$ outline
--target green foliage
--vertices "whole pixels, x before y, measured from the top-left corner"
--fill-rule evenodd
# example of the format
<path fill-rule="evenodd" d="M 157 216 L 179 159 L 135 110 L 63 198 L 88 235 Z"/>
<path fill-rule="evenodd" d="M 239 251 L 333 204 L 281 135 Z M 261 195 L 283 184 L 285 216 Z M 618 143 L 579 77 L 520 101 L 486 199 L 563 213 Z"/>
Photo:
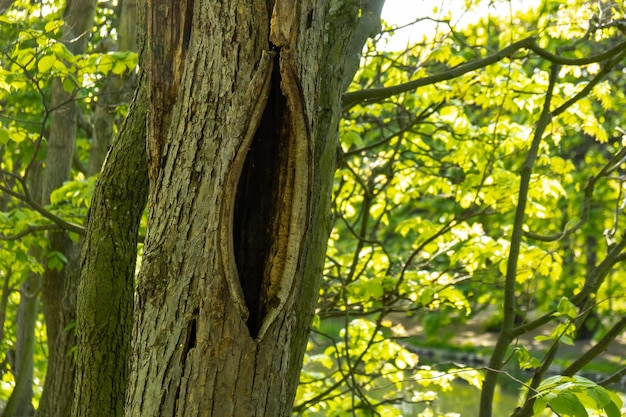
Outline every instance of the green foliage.
<path fill-rule="evenodd" d="M 333 205 L 333 228 L 328 246 L 324 283 L 320 291 L 319 335 L 312 338 L 297 402 L 302 410 L 381 415 L 380 399 L 364 388 L 365 383 L 342 370 L 347 364 L 370 357 L 362 351 L 385 342 L 370 335 L 371 344 L 360 344 L 362 321 L 409 353 L 416 348 L 403 340 L 446 343 L 469 321 L 487 316 L 499 331 L 506 313 L 516 327 L 504 358 L 515 354 L 518 369 L 535 373 L 529 384 L 543 393 L 542 376 L 556 358 L 567 365 L 572 358 L 559 359 L 558 346 L 575 344 L 586 317 L 595 316 L 608 329 L 624 311 L 623 286 L 626 278 L 622 267 L 626 222 L 623 213 L 625 155 L 621 109 L 626 105 L 622 72 L 625 53 L 623 47 L 601 62 L 572 61 L 589 57 L 625 42 L 619 27 L 624 12 L 619 5 L 600 5 L 596 3 L 544 1 L 540 9 L 486 17 L 465 27 L 444 20 L 418 44 L 400 52 L 380 51 L 372 44 L 346 97 L 348 104 L 339 129 L 343 156 L 336 175 Z M 414 374 L 406 376 L 401 390 L 389 382 L 388 408 L 407 410 L 406 392 L 416 392 L 417 401 L 429 402 L 411 382 L 418 382 L 427 370 L 418 355 Z M 520 49 L 469 71 L 460 70 L 528 36 L 533 36 L 540 50 Z M 581 397 L 586 392 L 566 389 L 551 406 L 562 411 L 578 402 L 584 408 L 607 411 L 607 402 L 593 405 Z M 544 131 L 537 122 L 545 105 L 547 89 L 553 89 L 549 110 L 554 113 Z M 559 67 L 552 86 L 550 72 L 557 55 L 571 61 Z M 522 199 L 527 202 L 522 222 L 515 223 L 516 210 Z M 460 375 L 435 364 L 429 370 L 453 377 Z M 513 288 L 512 305 L 503 310 L 506 288 Z M 528 162 L 533 136 L 538 135 L 536 158 Z M 325 332 L 327 322 L 344 325 L 342 332 Z M 421 83 L 398 94 L 398 86 L 413 80 Z M 528 191 L 520 187 L 523 170 L 529 172 Z M 517 229 L 521 236 L 514 241 L 511 234 Z M 522 390 L 522 380 L 510 378 Z M 595 396 L 605 388 L 590 388 Z M 440 377 L 432 383 L 446 385 Z M 405 415 L 418 414 L 411 407 Z M 361 101 L 350 101 L 360 93 Z"/>
<path fill-rule="evenodd" d="M 68 261 L 66 255 L 60 252 L 49 250 L 48 231 L 58 231 L 69 225 L 79 230 L 85 221 L 96 178 L 85 172 L 93 137 L 92 114 L 108 75 L 130 74 L 137 66 L 137 54 L 132 52 L 107 50 L 100 45 L 103 39 L 115 40 L 116 34 L 113 24 L 115 13 L 105 5 L 98 10 L 95 27 L 85 54 L 75 56 L 62 41 L 63 23 L 61 14 L 66 2 L 56 1 L 33 2 L 16 0 L 0 18 L 0 281 L 5 285 L 1 296 L 6 298 L 3 327 L 0 339 L 0 403 L 4 403 L 9 397 L 15 383 L 7 353 L 15 349 L 17 311 L 20 301 L 19 292 L 20 284 L 31 274 L 43 275 L 44 270 L 62 271 Z M 45 165 L 51 116 L 59 109 L 51 105 L 52 86 L 55 80 L 59 81 L 81 114 L 76 140 L 76 154 L 70 172 L 70 180 L 47 196 L 42 196 L 42 175 Z M 41 310 L 35 330 L 34 377 L 35 407 L 41 394 L 47 364 L 46 330 Z M 78 233 L 70 233 L 71 238 L 78 242 Z"/>
<path fill-rule="evenodd" d="M 493 14 L 484 1 L 467 0 L 464 6 L 479 13 L 481 18 L 467 25 L 455 24 L 450 10 L 432 12 L 442 17 L 419 43 L 399 52 L 381 51 L 375 40 L 368 47 L 362 66 L 345 99 L 351 95 L 421 81 L 419 86 L 346 104 L 340 127 L 342 157 L 336 173 L 332 211 L 333 221 L 318 308 L 296 399 L 296 414 L 306 416 L 436 415 L 437 393 L 455 390 L 459 381 L 481 389 L 487 369 L 466 359 L 431 364 L 418 345 L 434 346 L 458 342 L 457 334 L 469 321 L 488 317 L 482 323 L 497 330 L 514 314 L 511 340 L 505 345 L 508 368 L 497 371 L 517 388 L 528 393 L 519 405 L 530 404 L 536 415 L 546 408 L 563 415 L 584 416 L 595 411 L 618 417 L 622 403 L 613 392 L 579 376 L 543 378 L 555 360 L 567 367 L 575 358 L 559 356 L 558 347 L 575 344 L 586 317 L 595 316 L 600 324 L 599 339 L 626 310 L 624 259 L 626 140 L 622 109 L 626 107 L 623 48 L 601 61 L 560 65 L 552 87 L 550 74 L 555 54 L 569 60 L 584 59 L 622 44 L 624 12 L 618 3 L 544 0 L 536 10 Z M 96 178 L 84 172 L 93 139 L 89 128 L 107 76 L 129 73 L 137 64 L 136 54 L 107 47 L 116 36 L 114 9 L 99 7 L 86 54 L 73 55 L 62 41 L 61 1 L 31 2 L 18 0 L 0 18 L 0 276 L 9 290 L 1 352 L 15 348 L 18 288 L 28 275 L 63 269 L 68 261 L 63 253 L 48 250 L 47 232 L 84 224 Z M 48 204 L 38 205 L 51 114 L 51 87 L 57 79 L 80 110 L 81 120 L 70 181 L 51 193 Z M 36 329 L 36 390 L 39 394 L 45 371 L 45 328 L 42 317 Z M 537 48 L 522 48 L 467 70 L 462 70 L 531 35 Z M 0 400 L 7 400 L 15 381 L 5 366 L 0 383 Z M 551 87 L 550 122 L 543 132 L 537 125 Z M 537 157 L 530 163 L 528 157 L 534 136 L 538 136 Z M 522 223 L 515 221 L 517 206 L 527 201 Z M 329 13 L 357 4 L 334 2 Z M 513 305 L 506 304 L 505 288 L 513 288 Z M 530 173 L 527 192 L 520 184 L 524 172 Z M 124 103 L 118 103 L 117 116 L 123 116 Z M 517 370 L 527 371 L 521 378 L 511 376 Z M 512 231 L 521 229 L 521 237 L 515 241 Z M 530 329 L 540 332 L 536 337 L 525 335 Z"/>
<path fill-rule="evenodd" d="M 620 410 L 623 404 L 620 397 L 591 381 L 585 378 L 577 376 L 571 377 L 555 376 L 547 379 L 538 387 L 533 408 L 534 413 L 538 414 L 547 407 L 559 415 L 565 417 L 585 417 L 589 416 L 588 410 L 595 411 L 604 411 L 607 417 L 622 417 Z"/>

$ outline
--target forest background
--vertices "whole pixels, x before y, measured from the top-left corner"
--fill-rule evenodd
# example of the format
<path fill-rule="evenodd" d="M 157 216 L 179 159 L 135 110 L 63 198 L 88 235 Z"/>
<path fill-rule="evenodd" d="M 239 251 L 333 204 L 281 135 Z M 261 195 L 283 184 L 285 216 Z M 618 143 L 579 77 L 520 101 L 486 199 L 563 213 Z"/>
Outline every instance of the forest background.
<path fill-rule="evenodd" d="M 621 2 L 543 1 L 531 9 L 517 10 L 509 2 L 464 1 L 462 9 L 479 17 L 466 22 L 437 2 L 406 2 L 424 14 L 408 26 L 429 25 L 402 50 L 387 47 L 390 37 L 408 28 L 385 25 L 368 42 L 358 71 L 344 98 L 332 208 L 333 227 L 328 244 L 324 278 L 294 407 L 296 416 L 359 415 L 455 415 L 462 410 L 441 410 L 439 398 L 469 387 L 481 398 L 479 408 L 462 415 L 490 415 L 499 381 L 505 380 L 519 399 L 508 405 L 497 405 L 497 415 L 540 415 L 546 408 L 560 416 L 621 415 L 620 391 L 626 372 L 624 357 L 602 354 L 621 340 L 626 323 L 625 226 L 626 134 L 624 130 L 626 22 Z M 0 1 L 0 275 L 3 285 L 0 301 L 0 395 L 7 417 L 16 404 L 34 414 L 43 393 L 50 339 L 44 316 L 57 307 L 41 305 L 46 282 L 72 262 L 70 254 L 52 248 L 56 230 L 63 229 L 76 243 L 80 239 L 97 175 L 131 101 L 135 81 L 136 47 L 124 39 L 121 2 L 101 2 L 83 51 L 73 51 L 61 41 L 63 3 L 14 1 L 8 9 Z M 54 186 L 41 181 L 43 169 L 51 169 L 48 142 L 52 115 L 69 101 L 77 111 L 78 128 L 68 180 Z M 454 335 L 472 327 L 478 335 L 494 330 L 494 346 L 478 346 L 475 338 L 462 345 Z M 55 87 L 66 91 L 67 102 L 54 103 L 49 100 Z M 75 332 L 74 322 L 55 332 Z"/>

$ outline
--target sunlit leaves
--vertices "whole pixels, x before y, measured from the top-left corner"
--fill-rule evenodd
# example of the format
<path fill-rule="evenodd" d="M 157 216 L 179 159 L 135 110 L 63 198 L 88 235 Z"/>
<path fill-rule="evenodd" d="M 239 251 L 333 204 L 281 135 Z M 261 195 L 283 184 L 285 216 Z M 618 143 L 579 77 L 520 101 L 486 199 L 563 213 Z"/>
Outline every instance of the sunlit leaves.
<path fill-rule="evenodd" d="M 621 417 L 620 409 L 622 405 L 622 401 L 620 397 L 591 381 L 585 378 L 577 376 L 571 377 L 555 376 L 545 380 L 538 388 L 535 401 L 533 408 L 534 413 L 537 414 L 544 409 L 548 407 L 560 415 L 575 417 L 587 417 L 589 414 L 587 410 L 599 411 L 603 410 L 608 417 Z"/>
<path fill-rule="evenodd" d="M 60 252 L 56 251 L 49 251 L 47 254 L 47 265 L 49 269 L 58 271 L 62 270 L 64 266 L 67 262 L 67 258 Z"/>
<path fill-rule="evenodd" d="M 518 347 L 517 346 L 515 353 L 521 370 L 525 370 L 537 368 L 542 364 L 538 359 L 531 355 L 529 351 L 523 345 Z"/>
<path fill-rule="evenodd" d="M 368 320 L 356 319 L 351 321 L 333 337 L 327 335 L 313 338 L 318 342 L 330 338 L 333 342 L 320 353 L 312 353 L 306 357 L 296 400 L 296 404 L 306 404 L 306 408 L 297 409 L 299 414 L 305 416 L 322 414 L 337 416 L 353 413 L 364 416 L 372 414 L 395 416 L 405 415 L 403 408 L 395 406 L 399 399 L 411 402 L 432 401 L 436 394 L 423 388 L 430 386 L 438 386 L 449 390 L 454 379 L 461 378 L 476 386 L 481 384 L 481 375 L 472 369 L 456 369 L 449 372 L 441 372 L 426 366 L 420 366 L 418 356 L 384 335 L 382 328 Z M 349 392 L 345 391 L 344 384 L 348 384 L 356 388 Z M 309 351 L 318 351 L 314 343 L 309 343 Z M 324 396 L 315 398 L 317 392 L 325 392 Z"/>
<path fill-rule="evenodd" d="M 95 181 L 95 177 L 85 178 L 90 145 L 94 141 L 92 104 L 102 92 L 102 85 L 107 74 L 129 74 L 136 68 L 137 54 L 97 48 L 93 41 L 98 35 L 81 34 L 88 39 L 87 54 L 75 56 L 66 45 L 67 39 L 62 40 L 63 22 L 60 16 L 66 2 L 51 1 L 35 2 L 18 0 L 8 2 L 9 7 L 0 18 L 0 187 L 0 279 L 10 293 L 7 305 L 3 305 L 4 338 L 0 337 L 0 351 L 6 353 L 16 349 L 16 314 L 20 300 L 18 289 L 27 277 L 43 274 L 45 267 L 49 271 L 62 271 L 68 262 L 67 254 L 49 250 L 48 235 L 62 230 L 58 223 L 69 222 L 80 225 L 84 223 Z M 52 168 L 53 160 L 44 161 L 48 150 L 52 115 L 62 107 L 74 107 L 79 111 L 76 133 L 76 146 L 73 163 L 68 181 L 50 196 L 42 192 L 43 172 Z M 43 317 L 39 317 L 35 330 L 36 338 L 34 359 L 33 404 L 36 408 L 41 391 L 47 363 L 46 332 Z M 0 402 L 5 403 L 15 384 L 13 362 L 3 357 L 2 379 L 0 383 Z M 63 103 L 53 100 L 52 85 L 58 81 L 69 95 Z M 117 98 L 109 101 L 111 111 L 125 99 Z M 112 11 L 113 4 L 97 8 Z M 77 234 L 69 233 L 70 238 L 77 241 Z M 123 116 L 123 110 L 116 110 L 117 115 Z M 36 293 L 27 295 L 32 297 L 40 295 Z"/>
<path fill-rule="evenodd" d="M 0 71 L 6 73 L 8 77 L 0 77 L 3 81 L 0 88 L 9 92 L 33 88 L 40 91 L 45 88 L 51 77 L 57 77 L 61 79 L 66 90 L 71 93 L 76 93 L 77 88 L 92 87 L 96 80 L 109 73 L 120 75 L 134 69 L 137 64 L 137 54 L 126 51 L 121 52 L 97 53 L 75 56 L 67 48 L 58 38 L 59 30 L 62 26 L 62 20 L 51 20 L 45 24 L 45 29 L 28 28 L 18 31 L 11 44 L 5 46 L 5 58 L 1 62 Z M 19 25 L 18 21 L 12 22 L 15 26 Z"/>
<path fill-rule="evenodd" d="M 578 314 L 578 310 L 574 304 L 565 297 L 562 297 L 557 307 L 557 314 L 568 317 L 570 319 L 575 319 Z"/>
<path fill-rule="evenodd" d="M 617 170 L 606 170 L 607 161 L 623 147 L 620 108 L 626 106 L 622 73 L 614 70 L 584 97 L 577 97 L 604 68 L 606 63 L 560 66 L 549 111 L 561 108 L 542 133 L 527 192 L 523 195 L 526 205 L 519 253 L 511 254 L 511 235 L 516 208 L 520 201 L 520 175 L 528 166 L 527 157 L 548 92 L 551 63 L 532 52 L 521 50 L 483 68 L 378 102 L 351 106 L 340 128 L 343 157 L 337 173 L 333 207 L 333 226 L 325 271 L 327 279 L 321 290 L 320 324 L 345 316 L 347 343 L 355 343 L 353 315 L 372 324 L 386 322 L 389 311 L 406 311 L 411 319 L 420 324 L 426 340 L 442 340 L 446 323 L 461 322 L 484 308 L 501 318 L 502 289 L 511 264 L 509 257 L 515 256 L 515 318 L 525 323 L 544 313 L 552 322 L 538 338 L 544 343 L 574 343 L 579 307 L 570 301 L 588 282 L 590 273 L 620 238 L 616 231 L 626 227 L 623 211 L 623 180 Z M 472 26 L 426 37 L 420 46 L 397 54 L 388 51 L 376 56 L 371 47 L 350 91 L 389 86 L 435 74 L 488 55 L 520 39 L 534 34 L 539 44 L 549 52 L 580 59 L 601 52 L 620 40 L 610 22 L 621 14 L 617 6 L 603 12 L 605 26 L 592 27 L 593 19 L 600 19 L 599 3 L 543 1 L 540 14 L 532 10 L 513 15 L 485 17 Z M 603 298 L 593 310 L 603 312 L 626 306 L 617 296 L 626 276 L 617 268 L 599 290 Z M 535 369 L 541 365 L 541 357 L 518 342 L 516 353 L 520 369 Z M 446 378 L 433 378 L 443 386 Z M 612 37 L 611 42 L 594 43 Z"/>
<path fill-rule="evenodd" d="M 80 176 L 76 180 L 67 182 L 61 187 L 53 191 L 50 196 L 50 202 L 52 206 L 60 207 L 61 206 L 68 205 L 74 208 L 87 207 L 95 186 L 96 177 L 91 177 L 84 179 Z"/>

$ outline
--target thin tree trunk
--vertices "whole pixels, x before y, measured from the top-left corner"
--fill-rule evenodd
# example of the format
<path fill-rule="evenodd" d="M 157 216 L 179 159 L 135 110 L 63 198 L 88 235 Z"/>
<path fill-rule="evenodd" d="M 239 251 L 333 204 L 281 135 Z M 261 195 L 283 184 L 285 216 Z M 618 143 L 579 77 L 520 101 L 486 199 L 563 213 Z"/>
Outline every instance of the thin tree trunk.
<path fill-rule="evenodd" d="M 74 362 L 69 350 L 75 345 L 74 331 L 65 331 L 67 326 L 75 321 L 75 305 L 77 274 L 77 250 L 76 245 L 65 232 L 54 232 L 49 235 L 50 246 L 48 250 L 61 252 L 68 261 L 62 270 L 46 268 L 42 285 L 42 300 L 48 340 L 48 367 L 38 414 L 40 416 L 48 416 L 67 415 L 74 375 Z M 53 115 L 48 151 L 44 176 L 47 180 L 44 184 L 44 202 L 49 202 L 50 193 L 68 179 L 74 143 L 74 128 L 75 122 L 74 103 L 70 101 L 60 113 Z M 54 81 L 53 97 L 66 96 L 59 83 Z M 58 102 L 53 99 L 53 105 Z"/>
<path fill-rule="evenodd" d="M 33 390 L 33 357 L 35 338 L 35 328 L 37 317 L 39 291 L 41 278 L 31 273 L 20 289 L 20 302 L 17 315 L 17 326 L 18 330 L 16 342 L 15 357 L 12 369 L 15 379 L 15 386 L 2 415 L 4 417 L 25 417 L 34 415 L 34 408 L 32 404 Z"/>
<path fill-rule="evenodd" d="M 148 183 L 145 144 L 145 119 L 146 105 L 145 88 L 139 88 L 119 137 L 115 143 L 99 178 L 92 200 L 82 258 L 82 269 L 78 295 L 78 319 L 77 324 L 78 344 L 76 388 L 72 417 L 114 417 L 123 415 L 131 336 L 135 269 L 138 228 L 147 197 Z"/>
<path fill-rule="evenodd" d="M 134 77 L 132 74 L 119 75 L 110 73 L 107 78 L 95 104 L 93 136 L 87 172 L 89 176 L 99 173 L 113 141 L 114 127 L 116 120 L 116 109 L 121 103 L 128 102 L 132 93 L 132 87 L 129 93 L 129 85 Z M 137 21 L 135 0 L 123 0 L 120 8 L 118 38 L 118 51 L 137 51 Z"/>
<path fill-rule="evenodd" d="M 65 232 L 50 233 L 50 250 L 63 253 L 68 262 L 61 271 L 46 269 L 42 286 L 42 300 L 47 329 L 49 353 L 47 374 L 37 416 L 48 416 L 53 417 L 69 415 L 73 393 L 74 374 L 75 370 L 74 359 L 70 352 L 75 345 L 74 333 L 65 329 L 76 320 L 76 292 L 79 270 L 78 247 Z M 54 80 L 51 98 L 51 107 L 54 111 L 51 116 L 50 132 L 48 142 L 42 199 L 44 203 L 49 202 L 50 193 L 68 180 L 71 166 L 76 132 L 76 107 L 72 97 L 63 88 L 59 80 Z M 84 0 L 82 1 L 68 1 L 64 16 L 65 26 L 62 40 L 73 54 L 84 52 L 93 22 L 96 0 Z"/>
<path fill-rule="evenodd" d="M 2 291 L 0 295 L 0 343 L 3 343 L 4 339 L 5 331 L 4 332 L 5 327 L 6 315 L 8 303 L 9 296 L 11 291 L 10 280 L 12 276 L 12 271 L 9 266 L 5 268 L 8 268 L 4 270 L 3 277 Z M 1 368 L 0 372 L 2 372 Z"/>
<path fill-rule="evenodd" d="M 91 204 L 82 256 L 82 263 L 77 305 L 77 328 L 78 344 L 76 383 L 72 417 L 114 417 L 123 415 L 130 349 L 133 309 L 134 283 L 139 223 L 146 203 L 148 188 L 147 166 L 145 140 L 146 133 L 145 124 L 147 104 L 143 72 L 140 72 L 138 87 L 127 116 L 98 179 Z M 134 0 L 125 0 L 120 17 L 120 47 L 137 49 L 137 16 Z M 140 22 L 145 20 L 141 15 Z"/>

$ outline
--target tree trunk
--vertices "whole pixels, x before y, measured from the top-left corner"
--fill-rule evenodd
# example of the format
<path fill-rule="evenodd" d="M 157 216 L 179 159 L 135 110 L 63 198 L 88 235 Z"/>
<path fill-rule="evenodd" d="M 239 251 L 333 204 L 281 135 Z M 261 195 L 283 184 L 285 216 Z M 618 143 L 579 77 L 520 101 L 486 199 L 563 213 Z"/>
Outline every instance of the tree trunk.
<path fill-rule="evenodd" d="M 145 90 L 140 87 L 118 139 L 115 143 L 100 176 L 92 199 L 86 236 L 82 254 L 82 267 L 77 306 L 78 319 L 77 324 L 78 345 L 76 390 L 72 417 L 114 417 L 123 415 L 131 336 L 135 268 L 137 249 L 137 233 L 141 217 L 146 201 L 148 185 L 145 144 Z"/>
<path fill-rule="evenodd" d="M 148 230 L 138 285 L 138 302 L 133 333 L 133 350 L 127 416 L 289 416 L 314 306 L 329 229 L 329 201 L 337 149 L 336 134 L 345 55 L 358 10 L 355 2 L 303 1 L 276 1 L 185 2 L 148 0 L 146 73 L 148 84 L 148 162 L 150 182 Z"/>
<path fill-rule="evenodd" d="M 74 372 L 74 359 L 70 352 L 76 343 L 73 331 L 67 331 L 67 326 L 76 322 L 76 292 L 79 270 L 78 247 L 69 237 L 67 232 L 50 233 L 50 250 L 60 252 L 69 260 L 61 271 L 46 268 L 42 285 L 42 301 L 47 330 L 49 352 L 48 367 L 42 395 L 37 413 L 38 417 L 49 416 L 53 417 L 69 415 L 73 394 Z M 50 193 L 68 180 L 75 146 L 76 126 L 76 106 L 71 95 L 64 91 L 60 81 L 54 79 L 51 98 L 51 107 L 54 111 L 51 116 L 50 132 L 48 141 L 42 200 L 44 204 L 49 202 Z M 83 53 L 92 26 L 96 0 L 73 1 L 68 1 L 64 16 L 65 25 L 62 39 L 70 51 L 75 54 Z"/>
<path fill-rule="evenodd" d="M 2 415 L 4 417 L 25 417 L 34 415 L 34 409 L 32 404 L 33 390 L 33 357 L 35 338 L 35 328 L 37 317 L 38 297 L 41 277 L 31 273 L 26 281 L 20 286 L 20 302 L 17 315 L 17 325 L 18 331 L 14 359 L 11 365 L 12 371 L 15 378 L 15 386 Z"/>
<path fill-rule="evenodd" d="M 134 282 L 137 253 L 138 229 L 147 198 L 148 188 L 147 165 L 145 143 L 146 95 L 143 75 L 139 75 L 138 87 L 127 117 L 100 173 L 91 203 L 82 255 L 81 275 L 77 301 L 77 369 L 72 417 L 114 417 L 123 415 L 130 349 L 133 310 Z M 135 1 L 125 0 L 120 14 L 120 48 L 137 50 L 137 19 Z"/>
<path fill-rule="evenodd" d="M 88 176 L 99 173 L 112 144 L 116 119 L 116 110 L 121 103 L 129 103 L 133 89 L 128 87 L 135 77 L 131 74 L 120 75 L 111 73 L 107 75 L 102 89 L 95 104 L 93 135 L 87 172 Z M 122 51 L 137 51 L 137 21 L 135 0 L 122 0 L 119 17 L 118 41 L 117 50 Z"/>

